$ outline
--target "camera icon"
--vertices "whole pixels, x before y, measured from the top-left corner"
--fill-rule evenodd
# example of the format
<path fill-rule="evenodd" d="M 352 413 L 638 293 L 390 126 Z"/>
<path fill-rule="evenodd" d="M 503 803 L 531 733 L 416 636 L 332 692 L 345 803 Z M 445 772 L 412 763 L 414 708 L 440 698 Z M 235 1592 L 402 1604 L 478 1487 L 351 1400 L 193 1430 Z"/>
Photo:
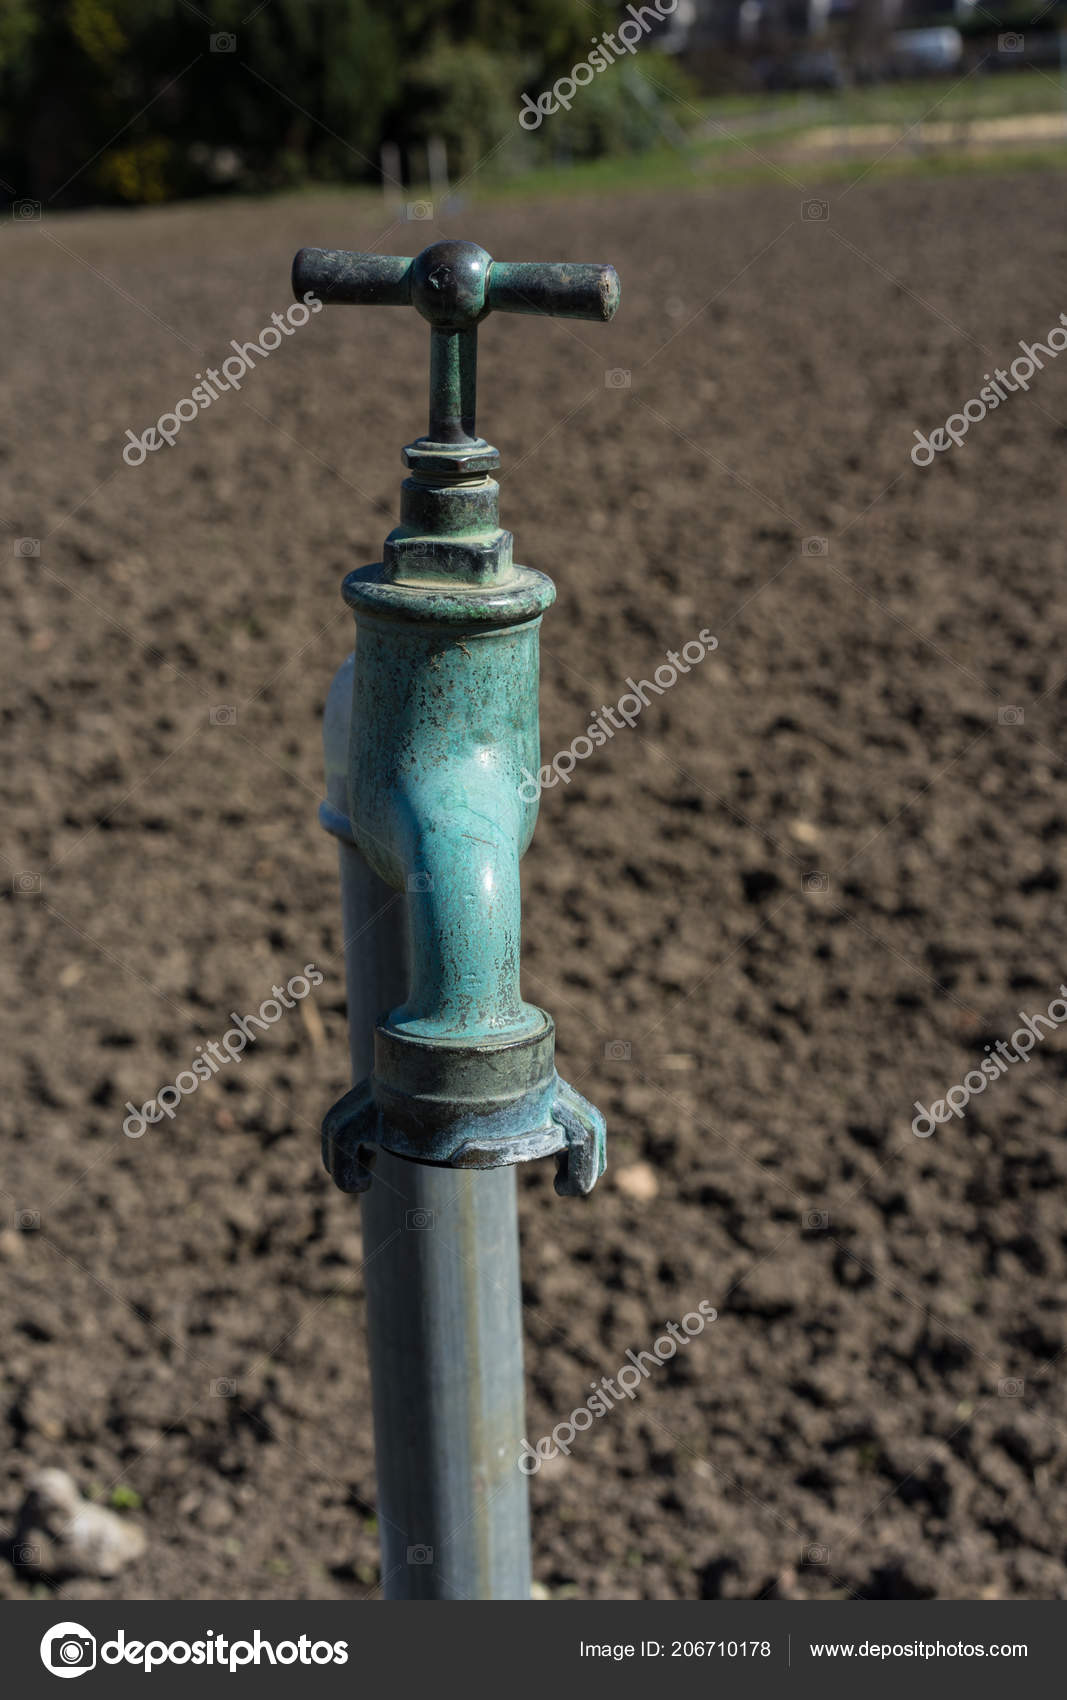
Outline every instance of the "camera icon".
<path fill-rule="evenodd" d="M 11 212 L 13 220 L 23 222 L 23 221 L 40 220 L 42 211 L 42 204 L 35 200 L 23 199 L 13 202 Z"/>
<path fill-rule="evenodd" d="M 1008 53 L 1017 53 L 1024 51 L 1025 39 L 1023 35 L 1015 32 L 1009 32 L 998 35 L 998 51 Z"/>
<path fill-rule="evenodd" d="M 1023 724 L 1025 719 L 1024 710 L 1017 706 L 1005 706 L 997 709 L 996 716 L 998 724 L 1011 726 Z"/>
<path fill-rule="evenodd" d="M 825 222 L 829 220 L 829 203 L 825 201 L 812 199 L 802 203 L 802 217 L 803 221 L 820 222 Z"/>
<path fill-rule="evenodd" d="M 805 1212 L 802 1221 L 804 1232 L 823 1232 L 829 1230 L 830 1220 L 829 1213 L 824 1210 L 813 1209 Z"/>
<path fill-rule="evenodd" d="M 805 893 L 810 894 L 828 893 L 830 884 L 829 876 L 824 872 L 812 870 L 802 875 L 802 888 Z"/>
<path fill-rule="evenodd" d="M 410 222 L 415 221 L 431 221 L 435 215 L 432 202 L 419 200 L 406 204 L 406 220 Z"/>
<path fill-rule="evenodd" d="M 802 553 L 808 557 L 824 556 L 828 555 L 828 539 L 821 537 L 810 537 L 804 539 L 802 543 Z"/>
<path fill-rule="evenodd" d="M 22 1232 L 33 1232 L 40 1230 L 40 1212 L 36 1210 L 24 1209 L 18 1209 L 15 1213 L 14 1221 L 17 1229 Z"/>
<path fill-rule="evenodd" d="M 631 371 L 627 369 L 605 369 L 605 387 L 612 389 L 629 389 L 631 385 Z"/>
<path fill-rule="evenodd" d="M 436 1227 L 436 1214 L 435 1210 L 416 1207 L 405 1211 L 405 1226 L 408 1230 L 417 1231 L 427 1231 Z"/>
<path fill-rule="evenodd" d="M 423 871 L 418 871 L 408 875 L 406 884 L 408 892 L 421 893 L 432 892 L 434 888 L 432 876 L 428 873 Z"/>
<path fill-rule="evenodd" d="M 407 1564 L 412 1565 L 425 1565 L 433 1563 L 433 1548 L 422 1544 L 415 1544 L 407 1548 Z"/>
<path fill-rule="evenodd" d="M 210 52 L 215 53 L 235 53 L 237 44 L 237 39 L 235 33 L 223 32 L 210 35 Z"/>
<path fill-rule="evenodd" d="M 1025 1390 L 1025 1380 L 1021 1378 L 1002 1378 L 997 1381 L 997 1394 L 1001 1397 L 1022 1397 Z"/>
<path fill-rule="evenodd" d="M 17 558 L 39 558 L 41 551 L 40 541 L 32 538 L 19 538 L 14 541 L 14 553 Z"/>
<path fill-rule="evenodd" d="M 12 1561 L 15 1566 L 21 1568 L 31 1568 L 40 1564 L 41 1550 L 38 1546 L 29 1544 L 16 1544 L 12 1550 Z"/>
<path fill-rule="evenodd" d="M 631 1060 L 632 1046 L 630 1042 L 618 1041 L 609 1041 L 604 1043 L 603 1054 L 605 1059 L 611 1061 Z"/>
<path fill-rule="evenodd" d="M 214 726 L 226 726 L 235 724 L 238 716 L 237 705 L 228 704 L 212 706 L 209 710 L 209 723 Z"/>
<path fill-rule="evenodd" d="M 15 893 L 20 895 L 33 894 L 39 894 L 42 889 L 41 875 L 28 871 L 23 871 L 13 876 L 12 888 Z"/>
<path fill-rule="evenodd" d="M 210 1391 L 212 1396 L 224 1398 L 231 1398 L 237 1396 L 238 1384 L 236 1378 L 217 1378 L 211 1382 Z"/>
<path fill-rule="evenodd" d="M 96 1639 L 82 1624 L 64 1622 L 53 1626 L 43 1637 L 40 1644 L 40 1653 L 43 1664 L 54 1674 L 61 1677 L 76 1677 L 96 1667 Z"/>
<path fill-rule="evenodd" d="M 829 1564 L 830 1558 L 830 1549 L 822 1544 L 814 1543 L 804 1546 L 802 1550 L 802 1564 L 806 1566 L 819 1565 L 824 1566 Z"/>

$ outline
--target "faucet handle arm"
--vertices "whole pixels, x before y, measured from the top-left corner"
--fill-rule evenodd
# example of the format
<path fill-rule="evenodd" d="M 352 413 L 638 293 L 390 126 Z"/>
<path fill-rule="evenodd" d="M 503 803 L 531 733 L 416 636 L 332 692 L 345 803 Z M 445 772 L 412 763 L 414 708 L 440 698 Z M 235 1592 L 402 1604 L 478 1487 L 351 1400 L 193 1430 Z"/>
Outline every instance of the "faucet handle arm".
<path fill-rule="evenodd" d="M 494 261 L 490 267 L 487 293 L 490 310 L 565 317 L 606 323 L 613 318 L 620 301 L 620 281 L 613 266 L 593 263 L 554 263 Z"/>
<path fill-rule="evenodd" d="M 292 269 L 293 294 L 300 300 L 310 291 L 328 304 L 337 303 L 368 305 L 409 305 L 411 298 L 411 258 L 304 247 L 296 254 Z"/>

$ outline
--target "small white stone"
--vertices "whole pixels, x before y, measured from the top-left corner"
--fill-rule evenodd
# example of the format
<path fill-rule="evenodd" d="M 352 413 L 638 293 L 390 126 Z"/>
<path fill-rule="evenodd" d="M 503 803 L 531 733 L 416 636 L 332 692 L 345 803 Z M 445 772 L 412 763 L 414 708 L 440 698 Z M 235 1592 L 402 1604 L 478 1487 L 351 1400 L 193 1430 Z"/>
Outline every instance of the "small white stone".
<path fill-rule="evenodd" d="M 14 1543 L 20 1567 L 50 1576 L 81 1575 L 110 1578 L 144 1553 L 146 1542 L 142 1527 L 110 1510 L 82 1498 L 73 1479 L 61 1469 L 43 1469 L 32 1478 L 19 1517 Z"/>
<path fill-rule="evenodd" d="M 625 1196 L 639 1202 L 649 1202 L 657 1196 L 659 1189 L 658 1179 L 655 1171 L 649 1163 L 641 1161 L 614 1171 L 614 1178 L 616 1186 Z"/>

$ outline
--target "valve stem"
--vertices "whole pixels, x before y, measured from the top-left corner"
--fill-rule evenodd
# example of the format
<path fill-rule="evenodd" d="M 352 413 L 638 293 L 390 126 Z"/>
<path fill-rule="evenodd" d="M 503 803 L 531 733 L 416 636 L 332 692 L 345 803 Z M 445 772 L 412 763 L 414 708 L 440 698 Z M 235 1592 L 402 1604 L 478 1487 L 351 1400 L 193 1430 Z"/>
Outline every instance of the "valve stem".
<path fill-rule="evenodd" d="M 476 441 L 477 328 L 451 329 L 433 326 L 431 330 L 429 426 L 427 436 L 429 442 L 473 446 Z"/>

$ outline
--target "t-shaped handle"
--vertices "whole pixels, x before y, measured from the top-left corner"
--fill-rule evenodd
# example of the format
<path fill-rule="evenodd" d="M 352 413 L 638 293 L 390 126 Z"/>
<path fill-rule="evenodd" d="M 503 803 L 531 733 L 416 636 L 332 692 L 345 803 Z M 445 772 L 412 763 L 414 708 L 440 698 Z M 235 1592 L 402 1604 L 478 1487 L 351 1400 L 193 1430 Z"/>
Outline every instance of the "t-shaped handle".
<path fill-rule="evenodd" d="M 475 431 L 477 325 L 492 311 L 544 314 L 608 323 L 614 315 L 620 300 L 619 278 L 611 265 L 496 261 L 476 243 L 444 239 L 412 258 L 305 248 L 294 257 L 293 291 L 300 300 L 310 291 L 327 304 L 412 305 L 431 325 L 430 414 L 427 442 L 439 444 L 480 444 Z"/>

